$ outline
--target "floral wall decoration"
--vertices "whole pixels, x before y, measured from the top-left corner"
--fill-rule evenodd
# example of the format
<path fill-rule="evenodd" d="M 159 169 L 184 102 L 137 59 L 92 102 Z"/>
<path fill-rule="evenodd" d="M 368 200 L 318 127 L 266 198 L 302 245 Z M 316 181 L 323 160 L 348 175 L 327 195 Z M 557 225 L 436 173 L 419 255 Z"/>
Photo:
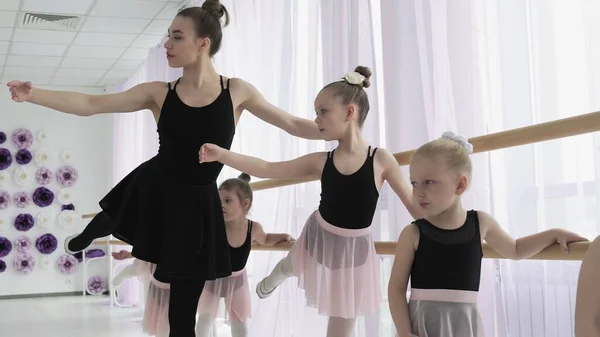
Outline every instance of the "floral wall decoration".
<path fill-rule="evenodd" d="M 12 138 L 14 146 L 18 148 L 19 149 L 26 149 L 30 147 L 32 145 L 33 141 L 33 136 L 30 130 L 29 130 L 25 128 L 19 128 L 14 131 L 13 134 Z"/>
<path fill-rule="evenodd" d="M 54 193 L 45 187 L 39 187 L 34 191 L 33 196 L 33 200 L 34 204 L 41 208 L 49 206 L 53 203 L 54 199 Z"/>
<path fill-rule="evenodd" d="M 17 128 L 11 131 L 0 131 L 0 197 L 0 240 L 0 273 L 10 270 L 20 275 L 29 275 L 38 267 L 46 270 L 52 266 L 56 267 L 61 274 L 71 274 L 77 271 L 79 263 L 78 258 L 69 254 L 64 254 L 57 258 L 52 256 L 58 249 L 60 239 L 51 231 L 56 227 L 70 231 L 77 230 L 76 226 L 81 219 L 79 214 L 75 212 L 72 187 L 79 180 L 79 174 L 73 164 L 73 153 L 67 149 L 55 151 L 50 146 L 48 133 L 42 129 L 34 133 L 26 128 Z M 89 293 L 104 292 L 106 285 L 105 280 L 101 278 L 91 278 L 88 283 Z M 104 256 L 105 252 L 99 249 L 93 249 L 85 252 L 88 258 Z M 44 232 L 34 233 L 39 230 Z"/>
<path fill-rule="evenodd" d="M 35 258 L 31 255 L 27 253 L 19 253 L 14 259 L 13 266 L 16 272 L 22 274 L 26 275 L 31 273 L 34 270 L 35 266 Z"/>
<path fill-rule="evenodd" d="M 12 244 L 10 240 L 9 240 L 5 237 L 0 237 L 0 258 L 3 257 L 7 256 L 12 250 Z"/>
<path fill-rule="evenodd" d="M 99 276 L 95 276 L 90 278 L 89 277 L 87 288 L 89 294 L 95 295 L 104 293 L 107 289 L 106 284 L 106 282 L 104 278 Z"/>
<path fill-rule="evenodd" d="M 49 233 L 48 233 L 39 237 L 36 241 L 36 247 L 41 254 L 43 254 L 47 255 L 52 253 L 56 250 L 58 245 L 58 241 L 55 236 Z"/>
<path fill-rule="evenodd" d="M 0 191 L 0 210 L 3 210 L 8 208 L 10 201 L 10 195 L 8 192 L 4 191 Z"/>
<path fill-rule="evenodd" d="M 11 166 L 13 160 L 11 152 L 7 149 L 5 148 L 0 148 L 0 170 L 5 170 L 9 167 Z"/>
<path fill-rule="evenodd" d="M 78 266 L 78 262 L 76 258 L 71 255 L 67 254 L 66 254 L 64 255 L 63 255 L 58 259 L 57 264 L 59 271 L 63 274 L 72 274 L 76 271 Z"/>
<path fill-rule="evenodd" d="M 10 179 L 10 176 L 5 172 L 7 171 L 0 171 L 0 187 L 3 187 L 7 185 Z"/>
<path fill-rule="evenodd" d="M 15 246 L 16 250 L 20 253 L 28 253 L 32 244 L 32 241 L 26 236 L 21 236 L 16 239 L 15 240 Z"/>
<path fill-rule="evenodd" d="M 31 201 L 31 199 L 29 195 L 25 192 L 17 192 L 13 197 L 13 201 L 15 205 L 19 208 L 24 208 L 28 207 Z"/>
<path fill-rule="evenodd" d="M 105 256 L 107 254 L 101 249 L 90 249 L 86 251 L 86 258 L 90 259 L 92 258 L 96 258 Z"/>
<path fill-rule="evenodd" d="M 21 165 L 25 165 L 30 163 L 32 159 L 32 155 L 29 150 L 25 149 L 22 149 L 18 151 L 15 156 L 16 162 Z"/>
<path fill-rule="evenodd" d="M 26 214 L 20 214 L 16 217 L 14 222 L 14 226 L 18 231 L 25 232 L 30 230 L 34 225 L 34 219 L 32 215 L 30 214 L 24 213 Z"/>

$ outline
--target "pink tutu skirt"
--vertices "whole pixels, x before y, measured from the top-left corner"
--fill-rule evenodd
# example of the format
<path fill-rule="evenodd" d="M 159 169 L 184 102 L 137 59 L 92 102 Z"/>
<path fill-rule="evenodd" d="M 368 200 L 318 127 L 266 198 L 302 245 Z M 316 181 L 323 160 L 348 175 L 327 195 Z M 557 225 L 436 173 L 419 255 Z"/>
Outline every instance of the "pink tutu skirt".
<path fill-rule="evenodd" d="M 146 301 L 142 326 L 144 332 L 150 335 L 160 337 L 169 337 L 169 321 L 168 317 L 170 294 L 170 285 L 156 280 L 153 276 L 156 266 L 155 264 L 135 259 L 134 264 L 138 276 L 140 280 L 144 285 L 146 292 Z"/>
<path fill-rule="evenodd" d="M 207 315 L 212 319 L 216 318 L 219 306 L 220 298 L 224 298 L 230 321 L 245 322 L 251 315 L 251 302 L 249 285 L 246 270 L 242 270 L 233 272 L 231 276 L 210 281 L 206 281 L 204 288 L 199 301 L 198 313 L 201 315 Z"/>
<path fill-rule="evenodd" d="M 308 306 L 318 309 L 319 314 L 349 319 L 372 314 L 378 312 L 382 298 L 380 288 L 379 266 L 370 227 L 362 229 L 346 229 L 334 226 L 323 219 L 317 210 L 308 219 L 299 238 L 290 251 L 288 257 L 292 263 L 294 275 L 298 276 L 298 286 L 304 290 Z"/>

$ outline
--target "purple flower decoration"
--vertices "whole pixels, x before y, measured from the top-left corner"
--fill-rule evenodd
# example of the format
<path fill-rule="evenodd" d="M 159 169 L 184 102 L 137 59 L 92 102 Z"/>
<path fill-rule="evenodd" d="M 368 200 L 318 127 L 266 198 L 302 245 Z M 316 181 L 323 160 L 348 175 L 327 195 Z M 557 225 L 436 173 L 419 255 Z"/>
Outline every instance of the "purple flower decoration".
<path fill-rule="evenodd" d="M 0 132 L 0 144 L 2 144 L 6 141 L 7 137 L 5 133 L 4 132 Z"/>
<path fill-rule="evenodd" d="M 25 149 L 20 149 L 15 156 L 16 162 L 19 164 L 24 165 L 30 163 L 32 159 L 32 155 L 29 150 Z"/>
<path fill-rule="evenodd" d="M 4 170 L 9 167 L 12 163 L 12 157 L 11 153 L 8 149 L 4 148 L 0 148 L 0 170 Z"/>
<path fill-rule="evenodd" d="M 77 171 L 72 167 L 68 165 L 65 165 L 60 167 L 57 172 L 57 179 L 60 184 L 64 187 L 68 187 L 72 185 L 77 181 L 78 175 Z"/>
<path fill-rule="evenodd" d="M 35 259 L 30 255 L 25 253 L 23 254 L 19 254 L 15 257 L 14 262 L 14 267 L 16 271 L 22 274 L 28 274 L 32 272 L 35 266 Z"/>
<path fill-rule="evenodd" d="M 107 290 L 106 287 L 106 283 L 103 277 L 95 276 L 91 277 L 88 281 L 88 292 L 93 295 L 98 294 L 100 294 Z"/>
<path fill-rule="evenodd" d="M 39 168 L 36 172 L 36 178 L 37 182 L 41 185 L 46 185 L 50 183 L 52 179 L 52 173 L 48 168 L 42 167 L 43 168 Z"/>
<path fill-rule="evenodd" d="M 23 253 L 27 253 L 29 250 L 32 244 L 31 240 L 29 238 L 25 236 L 20 236 L 22 237 L 18 237 L 15 241 L 15 245 L 18 252 Z"/>
<path fill-rule="evenodd" d="M 25 192 L 18 192 L 13 196 L 14 200 L 13 201 L 16 206 L 20 208 L 24 208 L 30 205 L 31 199 L 27 193 Z"/>
<path fill-rule="evenodd" d="M 31 229 L 34 225 L 34 219 L 32 215 L 28 214 L 19 214 L 15 219 L 14 224 L 15 228 L 19 231 L 27 231 Z"/>
<path fill-rule="evenodd" d="M 6 264 L 3 260 L 0 260 L 0 273 L 3 273 L 6 269 L 7 265 Z"/>
<path fill-rule="evenodd" d="M 61 273 L 66 274 L 71 274 L 75 272 L 77 268 L 78 264 L 78 262 L 76 258 L 71 255 L 67 254 L 62 256 L 58 259 L 58 260 L 57 264 Z"/>
<path fill-rule="evenodd" d="M 36 241 L 36 247 L 40 253 L 45 254 L 50 254 L 56 250 L 57 249 L 58 241 L 55 236 L 49 233 L 48 233 L 39 237 Z"/>
<path fill-rule="evenodd" d="M 75 207 L 72 203 L 67 205 L 62 205 L 61 207 L 61 211 L 67 210 L 71 210 L 74 211 L 75 209 Z"/>
<path fill-rule="evenodd" d="M 53 192 L 48 189 L 44 187 L 39 187 L 34 191 L 33 196 L 33 203 L 39 207 L 46 207 L 52 204 L 54 199 L 54 195 Z"/>
<path fill-rule="evenodd" d="M 25 149 L 30 147 L 33 141 L 33 136 L 30 130 L 23 128 L 18 128 L 20 129 L 16 129 L 13 133 L 13 138 L 12 136 L 13 144 L 19 149 Z"/>
<path fill-rule="evenodd" d="M 91 249 L 86 251 L 86 258 L 96 258 L 105 256 L 105 252 L 103 250 L 99 249 Z"/>
<path fill-rule="evenodd" d="M 1 191 L 0 192 L 0 210 L 6 209 L 8 207 L 10 200 L 10 195 L 7 193 L 9 192 Z"/>
<path fill-rule="evenodd" d="M 4 257 L 8 255 L 12 250 L 12 245 L 11 241 L 4 237 L 0 237 L 0 257 Z"/>
<path fill-rule="evenodd" d="M 83 260 L 83 252 L 79 251 L 81 252 L 78 252 L 72 255 L 78 262 L 82 262 Z"/>

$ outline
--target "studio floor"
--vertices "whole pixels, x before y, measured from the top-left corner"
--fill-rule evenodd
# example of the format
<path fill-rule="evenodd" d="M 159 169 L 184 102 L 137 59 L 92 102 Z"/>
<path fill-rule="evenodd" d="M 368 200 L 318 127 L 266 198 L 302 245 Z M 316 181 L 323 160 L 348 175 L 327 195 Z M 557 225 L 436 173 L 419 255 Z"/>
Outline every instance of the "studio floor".
<path fill-rule="evenodd" d="M 0 300 L 0 337 L 14 337 L 18 336 L 31 337 L 143 337 L 148 335 L 142 333 L 141 326 L 142 311 L 135 308 L 125 308 L 111 307 L 108 298 L 74 296 L 36 299 L 20 299 Z M 216 323 L 217 333 L 215 337 L 229 337 L 228 327 L 221 323 Z"/>

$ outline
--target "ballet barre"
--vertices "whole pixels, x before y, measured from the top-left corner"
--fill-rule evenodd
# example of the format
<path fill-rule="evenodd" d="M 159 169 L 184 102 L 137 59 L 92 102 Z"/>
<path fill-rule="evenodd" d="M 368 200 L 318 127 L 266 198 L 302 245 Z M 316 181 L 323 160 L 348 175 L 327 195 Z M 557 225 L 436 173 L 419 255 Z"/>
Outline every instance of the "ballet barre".
<path fill-rule="evenodd" d="M 558 242 L 548 247 L 527 260 L 562 260 L 581 261 L 591 242 L 576 242 L 568 245 L 570 251 L 568 254 L 563 252 Z M 375 241 L 375 248 L 378 255 L 395 255 L 396 246 L 396 242 Z M 270 246 L 265 246 L 257 244 L 252 244 L 252 250 L 259 251 L 289 251 L 294 242 L 285 242 Z M 487 244 L 483 242 L 482 247 L 484 258 L 491 259 L 507 259 L 495 251 Z M 109 245 L 128 246 L 130 245 L 120 240 L 98 240 L 94 241 L 93 245 Z"/>
<path fill-rule="evenodd" d="M 479 153 L 513 147 L 600 131 L 600 111 L 599 111 L 524 127 L 504 131 L 476 137 L 469 138 L 469 142 L 473 145 L 473 153 Z M 583 256 L 587 250 L 589 242 L 575 243 L 569 245 L 571 252 L 567 254 L 563 253 L 558 244 L 550 246 L 538 254 L 528 259 L 539 260 L 582 260 Z M 252 191 L 257 191 L 309 182 L 319 180 L 319 176 L 308 176 L 308 177 L 289 179 L 267 179 L 251 183 Z M 377 253 L 381 255 L 394 255 L 396 242 L 375 242 Z M 271 251 L 288 251 L 293 243 L 282 243 L 274 246 L 267 246 L 253 245 L 252 250 Z M 415 150 L 393 154 L 400 165 L 408 165 L 411 157 Z M 504 258 L 484 243 L 483 248 L 484 258 L 499 259 Z M 120 240 L 101 240 L 93 242 L 99 244 L 122 245 L 128 245 Z M 83 219 L 93 218 L 97 213 L 81 215 Z"/>

